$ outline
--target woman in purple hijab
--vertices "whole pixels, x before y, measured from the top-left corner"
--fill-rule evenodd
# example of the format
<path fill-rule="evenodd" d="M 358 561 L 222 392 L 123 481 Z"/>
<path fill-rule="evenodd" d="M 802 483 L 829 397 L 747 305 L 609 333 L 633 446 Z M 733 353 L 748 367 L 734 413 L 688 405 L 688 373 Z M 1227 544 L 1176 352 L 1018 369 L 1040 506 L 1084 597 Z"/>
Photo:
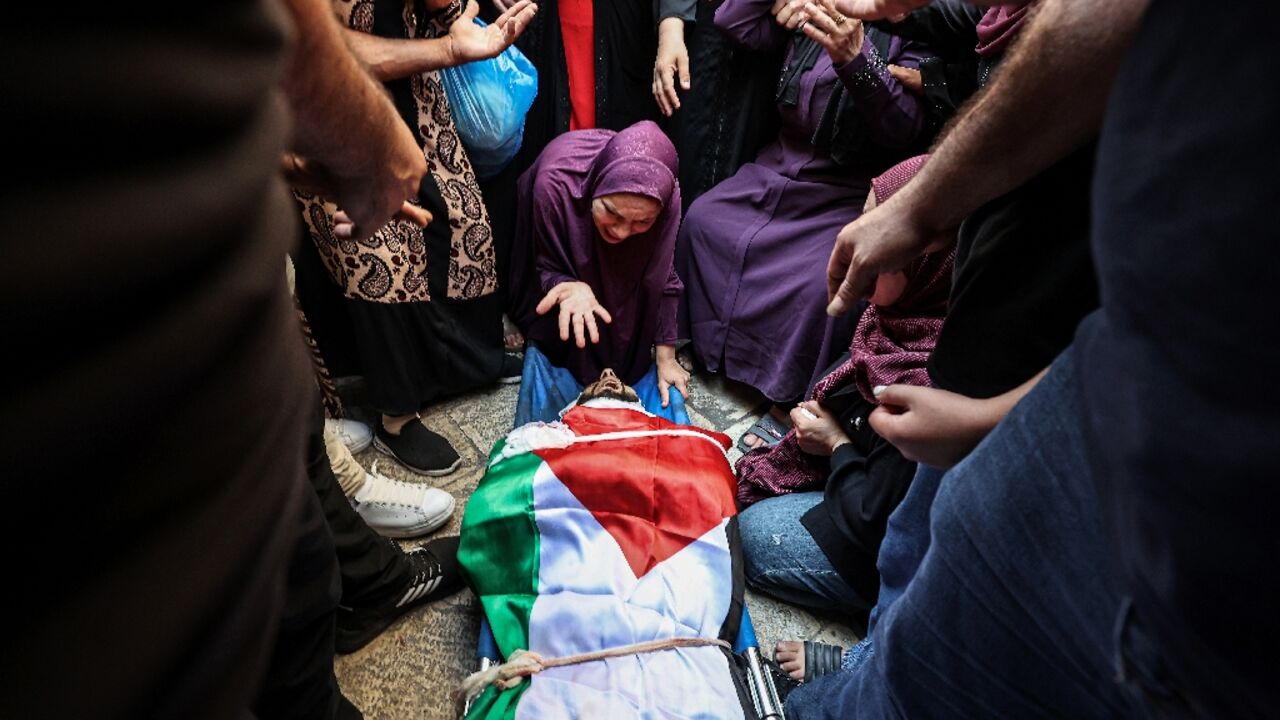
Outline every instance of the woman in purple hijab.
<path fill-rule="evenodd" d="M 737 43 L 758 50 L 785 46 L 788 52 L 776 95 L 781 127 L 778 138 L 732 176 L 692 203 L 681 231 L 681 275 L 687 286 L 688 327 L 698 359 L 710 370 L 755 387 L 777 404 L 796 402 L 821 370 L 847 347 L 853 330 L 851 321 L 829 322 L 826 315 L 826 265 L 838 231 L 860 215 L 872 178 L 920 150 L 926 116 L 918 98 L 905 90 L 889 71 L 890 64 L 916 69 L 925 55 L 922 45 L 894 37 L 840 15 L 828 0 L 785 4 L 767 0 L 725 0 L 714 16 L 717 27 Z"/>
<path fill-rule="evenodd" d="M 579 385 L 595 381 L 604 368 L 612 368 L 626 384 L 636 385 L 656 363 L 656 380 L 663 407 L 667 407 L 672 386 L 687 396 L 688 375 L 675 360 L 678 305 L 683 286 L 673 267 L 674 246 L 681 219 L 677 153 L 665 134 L 651 121 L 643 121 L 619 132 L 597 129 L 570 132 L 553 140 L 519 180 L 518 196 L 520 200 L 513 253 L 510 315 L 527 338 L 534 361 L 542 354 L 552 365 L 568 371 Z"/>

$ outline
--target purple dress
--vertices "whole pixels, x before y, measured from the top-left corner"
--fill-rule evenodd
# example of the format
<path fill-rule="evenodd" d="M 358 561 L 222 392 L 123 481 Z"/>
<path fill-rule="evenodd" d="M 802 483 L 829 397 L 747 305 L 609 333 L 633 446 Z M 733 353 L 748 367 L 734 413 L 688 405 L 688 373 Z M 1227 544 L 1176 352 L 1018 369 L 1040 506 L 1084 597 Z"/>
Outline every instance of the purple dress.
<path fill-rule="evenodd" d="M 681 216 L 677 157 L 672 143 L 652 121 L 643 121 L 619 132 L 597 129 L 568 132 L 552 141 L 519 180 L 517 217 L 510 286 L 510 316 L 531 343 L 537 346 L 555 365 L 569 370 L 584 385 L 597 379 L 604 368 L 612 368 L 625 383 L 635 384 L 653 364 L 652 349 L 655 344 L 674 344 L 677 339 L 677 312 L 683 286 L 673 267 L 674 249 Z M 558 309 L 539 317 L 533 309 L 554 286 L 567 281 L 585 281 L 612 318 L 612 324 L 599 323 L 600 343 L 581 349 L 559 338 Z M 620 192 L 641 194 L 661 202 L 663 209 L 650 229 L 615 245 L 600 238 L 590 212 L 594 198 Z"/>
<path fill-rule="evenodd" d="M 916 68 L 924 54 L 922 46 L 892 37 L 883 60 L 869 38 L 860 55 L 838 69 L 824 50 L 799 78 L 799 92 L 795 104 L 780 102 L 780 136 L 733 176 L 711 189 L 691 205 L 681 232 L 682 251 L 688 253 L 687 268 L 682 264 L 691 334 L 697 352 L 707 368 L 753 386 L 775 401 L 791 401 L 802 396 L 811 379 L 846 349 L 853 324 L 843 324 L 843 337 L 832 337 L 826 314 L 826 267 L 838 231 L 861 214 L 872 178 L 914 152 L 925 122 L 921 103 L 888 74 L 887 63 Z M 716 13 L 716 25 L 735 41 L 758 50 L 789 43 L 788 63 L 795 58 L 798 42 L 769 15 L 772 0 L 726 0 Z M 839 165 L 828 149 L 814 146 L 813 139 L 838 83 L 844 85 L 864 128 L 867 151 Z"/>

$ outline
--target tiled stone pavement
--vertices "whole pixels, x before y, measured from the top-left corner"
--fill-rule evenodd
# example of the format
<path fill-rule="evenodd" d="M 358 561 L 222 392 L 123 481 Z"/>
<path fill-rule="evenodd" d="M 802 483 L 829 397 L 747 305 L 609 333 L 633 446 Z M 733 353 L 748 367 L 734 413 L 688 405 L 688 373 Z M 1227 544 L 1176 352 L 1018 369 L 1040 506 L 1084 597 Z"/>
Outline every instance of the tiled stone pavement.
<path fill-rule="evenodd" d="M 406 717 L 439 720 L 458 717 L 448 695 L 472 667 L 479 620 L 478 602 L 468 589 L 451 598 L 416 609 L 359 652 L 338 658 L 335 670 L 344 693 L 371 720 L 398 720 Z M 463 468 L 446 478 L 431 479 L 431 483 L 452 493 L 459 500 L 455 517 L 439 534 L 457 534 L 465 503 L 483 475 L 484 462 L 492 445 L 512 428 L 518 386 L 505 386 L 456 398 L 433 407 L 423 418 L 427 426 L 447 438 L 463 457 Z M 722 431 L 735 440 L 767 409 L 767 402 L 754 391 L 704 374 L 694 379 L 688 404 L 693 423 Z M 748 591 L 748 602 L 762 647 L 771 648 L 775 640 L 793 638 L 815 639 L 848 647 L 857 637 L 849 628 L 834 620 L 821 618 Z M 380 471 L 397 479 L 420 483 L 424 478 L 407 472 L 392 460 L 371 449 L 356 456 L 367 468 L 376 460 Z M 350 416 L 365 420 L 358 384 L 341 386 Z M 730 457 L 736 461 L 739 454 L 735 448 Z"/>

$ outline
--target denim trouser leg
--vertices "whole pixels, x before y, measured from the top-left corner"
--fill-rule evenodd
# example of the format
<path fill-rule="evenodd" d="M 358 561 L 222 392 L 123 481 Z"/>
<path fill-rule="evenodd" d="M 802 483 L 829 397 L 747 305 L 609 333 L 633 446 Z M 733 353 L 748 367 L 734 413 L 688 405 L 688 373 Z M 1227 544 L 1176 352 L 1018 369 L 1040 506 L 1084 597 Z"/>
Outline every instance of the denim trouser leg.
<path fill-rule="evenodd" d="M 852 614 L 857 612 L 856 593 L 840 576 L 800 521 L 801 516 L 824 499 L 822 492 L 803 492 L 769 498 L 756 503 L 741 513 L 739 523 L 747 584 L 754 589 L 792 604 L 820 611 Z"/>
<path fill-rule="evenodd" d="M 1087 718 L 1131 716 L 1135 709 L 1115 680 L 1113 626 L 1120 600 L 1103 538 L 1097 496 L 1083 451 L 1074 365 L 1068 350 L 1045 378 L 965 461 L 950 471 L 932 506 L 930 545 L 918 570 L 900 597 L 881 613 L 873 634 L 875 652 L 858 671 L 820 678 L 787 698 L 788 720 L 832 717 L 883 718 Z"/>

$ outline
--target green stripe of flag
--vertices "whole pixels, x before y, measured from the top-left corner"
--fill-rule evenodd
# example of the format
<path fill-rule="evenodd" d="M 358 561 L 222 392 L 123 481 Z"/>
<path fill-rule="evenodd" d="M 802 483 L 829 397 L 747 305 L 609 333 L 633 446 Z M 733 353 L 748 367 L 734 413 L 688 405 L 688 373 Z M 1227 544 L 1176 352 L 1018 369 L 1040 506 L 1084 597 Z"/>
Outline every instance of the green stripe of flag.
<path fill-rule="evenodd" d="M 459 561 L 474 590 L 479 597 L 501 652 L 507 657 L 517 649 L 527 649 L 530 616 L 537 593 L 539 566 L 539 537 L 534 517 L 533 476 L 543 461 L 532 452 L 503 460 L 490 468 L 467 504 L 462 525 Z M 479 698 L 467 718 L 514 718 L 518 698 L 529 685 L 527 680 L 514 689 L 500 693 L 491 686 Z M 490 461 L 501 452 L 506 443 L 503 439 L 493 450 Z"/>

